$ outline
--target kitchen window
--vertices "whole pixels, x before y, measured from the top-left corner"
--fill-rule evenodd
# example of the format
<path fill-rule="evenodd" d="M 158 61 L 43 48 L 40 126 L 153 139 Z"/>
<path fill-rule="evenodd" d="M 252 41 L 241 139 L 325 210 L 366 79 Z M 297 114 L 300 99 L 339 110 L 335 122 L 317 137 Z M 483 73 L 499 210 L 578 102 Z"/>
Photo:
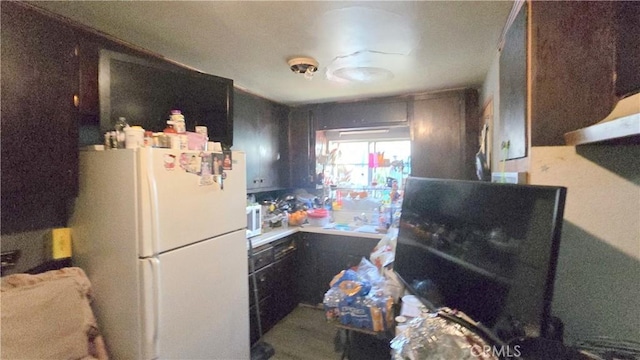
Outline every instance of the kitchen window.
<path fill-rule="evenodd" d="M 398 128 L 355 131 L 325 131 L 317 133 L 317 140 L 320 146 L 316 149 L 318 153 L 317 173 L 321 175 L 322 184 L 326 186 L 335 185 L 341 188 L 372 188 L 390 186 L 393 180 L 397 181 L 399 188 L 403 188 L 404 180 L 410 173 L 411 148 L 407 127 Z"/>

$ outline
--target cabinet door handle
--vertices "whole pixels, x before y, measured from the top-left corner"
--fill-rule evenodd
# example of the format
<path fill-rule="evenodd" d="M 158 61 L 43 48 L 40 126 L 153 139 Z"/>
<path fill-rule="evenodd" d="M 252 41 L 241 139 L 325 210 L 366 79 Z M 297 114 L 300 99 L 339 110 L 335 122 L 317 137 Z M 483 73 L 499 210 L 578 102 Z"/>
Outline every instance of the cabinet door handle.
<path fill-rule="evenodd" d="M 74 107 L 78 108 L 79 106 L 79 96 L 76 94 L 74 94 L 73 97 L 73 101 Z"/>

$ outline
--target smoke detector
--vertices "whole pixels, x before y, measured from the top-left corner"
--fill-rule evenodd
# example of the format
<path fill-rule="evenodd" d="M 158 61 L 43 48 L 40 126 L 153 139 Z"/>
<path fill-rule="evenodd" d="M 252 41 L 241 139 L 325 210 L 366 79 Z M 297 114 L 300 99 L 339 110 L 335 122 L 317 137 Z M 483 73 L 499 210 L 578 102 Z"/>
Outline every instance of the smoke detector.
<path fill-rule="evenodd" d="M 295 73 L 304 74 L 305 78 L 310 79 L 312 78 L 314 73 L 318 70 L 318 63 L 315 59 L 307 57 L 295 57 L 297 58 L 292 58 L 288 60 L 288 64 L 291 70 Z"/>

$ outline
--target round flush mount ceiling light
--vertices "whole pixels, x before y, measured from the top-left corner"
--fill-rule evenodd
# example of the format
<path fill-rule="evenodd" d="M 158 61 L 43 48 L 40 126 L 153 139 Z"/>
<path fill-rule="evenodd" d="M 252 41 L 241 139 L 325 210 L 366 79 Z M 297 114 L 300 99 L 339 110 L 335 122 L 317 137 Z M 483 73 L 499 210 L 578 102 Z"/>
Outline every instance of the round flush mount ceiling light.
<path fill-rule="evenodd" d="M 392 79 L 394 76 L 392 72 L 386 69 L 377 67 L 367 66 L 356 66 L 354 67 L 342 67 L 331 72 L 332 79 L 336 80 L 340 80 L 353 83 L 371 83 L 384 81 Z"/>
<path fill-rule="evenodd" d="M 290 59 L 287 61 L 290 68 L 294 73 L 304 74 L 305 78 L 310 79 L 312 78 L 314 73 L 318 70 L 318 63 L 315 59 L 307 57 L 296 57 Z"/>

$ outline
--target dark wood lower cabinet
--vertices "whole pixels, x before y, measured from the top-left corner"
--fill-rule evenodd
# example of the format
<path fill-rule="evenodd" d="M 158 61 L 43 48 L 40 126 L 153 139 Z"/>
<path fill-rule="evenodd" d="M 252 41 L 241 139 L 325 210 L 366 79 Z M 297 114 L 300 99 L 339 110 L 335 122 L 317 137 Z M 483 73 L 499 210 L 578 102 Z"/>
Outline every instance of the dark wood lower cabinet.
<path fill-rule="evenodd" d="M 294 310 L 300 302 L 316 306 L 322 303 L 325 294 L 333 277 L 341 271 L 359 264 L 363 257 L 368 257 L 379 240 L 374 238 L 367 238 L 309 233 L 298 233 L 254 249 L 255 279 L 255 287 L 251 272 L 249 273 L 250 337 L 252 346 L 259 340 L 258 317 L 254 288 L 257 290 L 260 318 L 263 334 L 270 330 L 274 325 Z"/>
<path fill-rule="evenodd" d="M 263 335 L 293 310 L 299 303 L 298 289 L 296 280 L 299 268 L 298 263 L 296 234 L 255 249 L 254 263 L 258 263 L 255 272 L 255 284 L 250 272 L 249 277 L 250 331 L 250 340 L 252 345 L 258 341 L 260 337 L 258 322 L 258 309 Z M 257 287 L 258 307 L 256 307 L 256 295 L 254 291 Z M 260 261 L 255 261 L 257 256 Z"/>
<path fill-rule="evenodd" d="M 379 241 L 378 239 L 310 233 L 305 233 L 301 234 L 299 255 L 300 260 L 298 286 L 301 302 L 315 306 L 322 303 L 324 295 L 330 286 L 330 282 L 336 274 L 351 267 L 358 265 L 363 257 L 368 259 L 371 252 Z"/>
<path fill-rule="evenodd" d="M 297 254 L 293 253 L 277 261 L 273 265 L 273 283 L 271 295 L 275 302 L 273 311 L 279 320 L 283 318 L 291 312 L 298 305 L 299 301 L 296 279 L 298 269 Z"/>
<path fill-rule="evenodd" d="M 276 317 L 274 312 L 269 310 L 274 308 L 275 302 L 273 298 L 269 296 L 259 301 L 260 317 L 263 334 L 273 327 L 280 319 Z M 259 327 L 257 322 L 258 316 L 258 309 L 254 304 L 250 309 L 249 313 L 250 317 L 250 344 L 253 345 L 260 339 Z"/>

